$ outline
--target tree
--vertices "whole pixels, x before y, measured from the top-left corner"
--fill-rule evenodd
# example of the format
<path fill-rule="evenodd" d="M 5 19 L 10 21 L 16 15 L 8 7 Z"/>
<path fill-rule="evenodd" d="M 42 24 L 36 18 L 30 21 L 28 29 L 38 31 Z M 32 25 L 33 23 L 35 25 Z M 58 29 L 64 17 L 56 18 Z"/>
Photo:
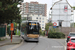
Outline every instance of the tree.
<path fill-rule="evenodd" d="M 73 7 L 72 7 L 75 11 L 75 6 Z"/>
<path fill-rule="evenodd" d="M 74 26 L 75 28 L 75 24 L 74 22 Z"/>
<path fill-rule="evenodd" d="M 45 30 L 48 31 L 49 27 L 49 26 L 53 26 L 53 24 L 51 23 L 47 23 L 45 27 Z"/>
<path fill-rule="evenodd" d="M 0 24 L 4 23 L 8 23 L 13 21 L 14 19 L 16 21 L 21 19 L 21 17 L 19 13 L 20 13 L 19 8 L 17 8 L 18 1 L 21 1 L 19 0 L 15 1 L 17 0 L 0 0 Z"/>

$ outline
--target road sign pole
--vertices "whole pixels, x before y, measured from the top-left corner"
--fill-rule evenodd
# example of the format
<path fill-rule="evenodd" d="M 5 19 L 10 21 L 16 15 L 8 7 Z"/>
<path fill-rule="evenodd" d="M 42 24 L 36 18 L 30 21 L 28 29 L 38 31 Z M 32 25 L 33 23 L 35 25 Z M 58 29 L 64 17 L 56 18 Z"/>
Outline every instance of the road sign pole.
<path fill-rule="evenodd" d="M 14 25 L 15 24 L 11 23 L 11 29 L 10 27 L 11 33 L 11 44 L 12 42 L 12 34 L 14 30 Z"/>
<path fill-rule="evenodd" d="M 11 44 L 12 42 L 12 30 L 11 32 Z"/>

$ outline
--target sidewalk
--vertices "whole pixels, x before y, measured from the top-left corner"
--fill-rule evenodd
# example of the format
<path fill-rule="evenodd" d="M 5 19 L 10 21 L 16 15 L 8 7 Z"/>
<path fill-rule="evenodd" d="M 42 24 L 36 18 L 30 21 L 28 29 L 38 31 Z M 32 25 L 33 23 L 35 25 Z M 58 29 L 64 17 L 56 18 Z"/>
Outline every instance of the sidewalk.
<path fill-rule="evenodd" d="M 0 41 L 0 46 L 8 45 L 17 44 L 21 43 L 22 42 L 22 38 L 17 35 L 13 35 L 12 43 L 10 37 L 7 35 L 6 37 L 7 39 L 3 41 Z"/>

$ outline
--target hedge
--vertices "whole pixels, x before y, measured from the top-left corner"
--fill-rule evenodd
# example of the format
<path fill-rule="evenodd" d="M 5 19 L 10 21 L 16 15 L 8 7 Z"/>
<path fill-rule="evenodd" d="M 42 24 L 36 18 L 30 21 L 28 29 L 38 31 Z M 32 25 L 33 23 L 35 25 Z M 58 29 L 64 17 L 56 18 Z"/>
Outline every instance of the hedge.
<path fill-rule="evenodd" d="M 61 32 L 49 32 L 48 34 L 48 38 L 65 38 L 65 34 Z"/>

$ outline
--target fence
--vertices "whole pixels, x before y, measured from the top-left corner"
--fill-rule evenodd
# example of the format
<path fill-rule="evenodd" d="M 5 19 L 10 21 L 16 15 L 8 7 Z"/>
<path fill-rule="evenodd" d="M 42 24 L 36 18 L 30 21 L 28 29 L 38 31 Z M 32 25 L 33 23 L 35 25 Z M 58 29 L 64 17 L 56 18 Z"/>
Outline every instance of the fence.
<path fill-rule="evenodd" d="M 6 25 L 0 25 L 0 37 L 5 37 L 6 35 Z"/>
<path fill-rule="evenodd" d="M 67 36 L 69 33 L 70 32 L 75 32 L 75 28 L 73 27 L 60 27 L 59 31 L 62 32 Z"/>

